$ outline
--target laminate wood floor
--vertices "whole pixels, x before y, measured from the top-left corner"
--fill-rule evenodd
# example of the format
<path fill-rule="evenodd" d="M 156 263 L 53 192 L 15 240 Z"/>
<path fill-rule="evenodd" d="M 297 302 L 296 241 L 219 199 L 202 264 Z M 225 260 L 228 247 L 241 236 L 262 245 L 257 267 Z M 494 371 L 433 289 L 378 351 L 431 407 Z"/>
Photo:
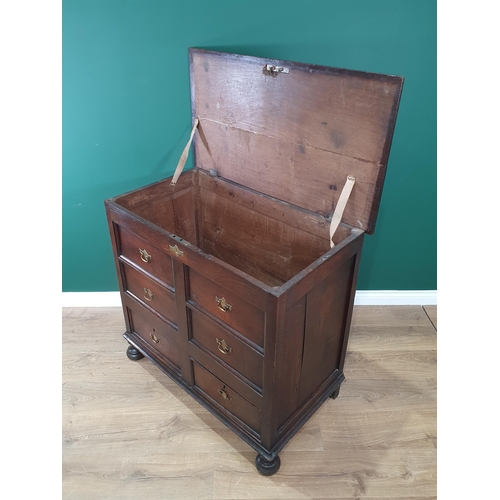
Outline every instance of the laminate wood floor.
<path fill-rule="evenodd" d="M 259 475 L 254 466 L 255 452 L 146 359 L 136 362 L 129 361 L 125 354 L 124 325 L 121 308 L 63 308 L 63 424 L 62 439 L 63 472 L 62 497 L 70 500 L 117 499 L 331 499 L 407 499 L 418 500 L 436 498 L 436 306 L 355 306 L 344 372 L 346 379 L 336 400 L 328 400 L 280 454 L 282 467 L 277 474 L 267 478 Z"/>

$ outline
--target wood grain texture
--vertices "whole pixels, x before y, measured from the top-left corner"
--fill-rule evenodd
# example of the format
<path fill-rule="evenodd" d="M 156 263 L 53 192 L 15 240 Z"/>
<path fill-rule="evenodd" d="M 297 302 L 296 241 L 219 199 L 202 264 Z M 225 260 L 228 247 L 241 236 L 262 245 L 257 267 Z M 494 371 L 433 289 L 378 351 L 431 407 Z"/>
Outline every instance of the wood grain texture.
<path fill-rule="evenodd" d="M 284 223 L 289 226 L 293 227 L 314 235 L 320 238 L 328 238 L 329 232 L 330 221 L 324 217 L 309 211 L 301 209 L 293 205 L 227 181 L 217 177 L 212 177 L 202 170 L 196 169 L 199 177 L 199 185 L 203 188 L 221 197 L 232 201 L 248 209 L 265 215 L 271 218 Z M 349 226 L 341 224 L 337 230 L 334 237 L 334 243 L 337 244 L 348 236 L 351 230 Z"/>
<path fill-rule="evenodd" d="M 144 272 L 173 289 L 173 279 L 172 260 L 171 256 L 153 246 L 138 236 L 131 233 L 118 226 L 117 231 L 119 236 L 120 259 L 139 267 Z M 141 251 L 146 253 L 141 255 Z"/>
<path fill-rule="evenodd" d="M 337 201 L 347 175 L 353 175 L 357 181 L 352 196 L 354 201 L 346 211 L 344 221 L 369 232 L 373 230 L 378 209 L 403 81 L 400 77 L 372 74 L 284 61 L 272 61 L 259 58 L 191 49 L 190 60 L 193 116 L 200 118 L 199 134 L 195 141 L 196 167 L 219 170 L 225 178 L 302 207 L 325 214 Z M 289 73 L 272 76 L 262 70 L 268 63 L 289 68 Z"/>
<path fill-rule="evenodd" d="M 351 258 L 320 283 L 307 294 L 306 305 L 306 313 L 301 378 L 299 396 L 299 407 L 303 404 L 318 387 L 336 370 L 340 369 L 340 360 L 345 331 L 345 318 L 348 305 L 349 284 L 352 280 L 352 276 L 354 265 L 354 258 Z"/>
<path fill-rule="evenodd" d="M 231 290 L 226 288 L 197 272 L 193 269 L 189 269 L 189 299 L 229 326 L 233 328 L 238 332 L 251 341 L 262 347 L 264 338 L 264 329 L 265 315 L 264 311 L 256 307 Z M 225 299 L 232 309 L 229 311 L 224 311 L 220 309 L 216 297 Z"/>
<path fill-rule="evenodd" d="M 263 372 L 263 355 L 258 351 L 253 349 L 230 331 L 206 316 L 194 308 L 190 308 L 192 331 L 192 341 L 199 344 L 209 351 L 217 358 L 224 363 L 232 367 L 248 380 L 255 384 L 258 388 L 262 389 Z"/>
<path fill-rule="evenodd" d="M 221 247 L 237 255 L 266 272 L 284 281 L 289 280 L 317 259 L 326 253 L 330 248 L 327 233 L 321 238 L 272 218 L 249 209 L 206 190 L 201 189 L 201 199 L 203 204 L 204 222 L 204 241 L 209 239 L 216 247 Z"/>
<path fill-rule="evenodd" d="M 120 499 L 309 499 L 430 500 L 436 498 L 436 333 L 424 310 L 418 306 L 376 307 L 359 306 L 354 308 L 351 337 L 345 364 L 346 380 L 336 401 L 328 400 L 280 454 L 282 465 L 276 476 L 265 478 L 256 473 L 254 465 L 255 453 L 250 447 L 148 361 L 131 362 L 124 356 L 127 344 L 121 336 L 125 327 L 121 308 L 83 309 L 63 309 L 63 400 L 62 433 L 63 471 L 62 498 L 66 500 L 97 498 Z M 391 340 L 384 342 L 384 331 Z"/>

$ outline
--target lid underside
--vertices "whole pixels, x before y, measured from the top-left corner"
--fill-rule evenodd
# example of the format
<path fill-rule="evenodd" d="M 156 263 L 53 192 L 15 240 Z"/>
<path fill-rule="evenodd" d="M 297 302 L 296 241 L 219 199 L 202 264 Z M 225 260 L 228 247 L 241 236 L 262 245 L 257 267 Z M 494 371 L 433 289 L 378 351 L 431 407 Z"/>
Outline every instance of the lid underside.
<path fill-rule="evenodd" d="M 206 170 L 216 170 L 219 176 L 260 192 L 325 216 L 331 216 L 348 175 L 357 179 L 341 220 L 372 234 L 375 225 L 403 81 L 401 77 L 369 73 L 194 49 L 190 49 L 191 86 L 193 116 L 200 120 L 194 143 L 196 166 Z"/>

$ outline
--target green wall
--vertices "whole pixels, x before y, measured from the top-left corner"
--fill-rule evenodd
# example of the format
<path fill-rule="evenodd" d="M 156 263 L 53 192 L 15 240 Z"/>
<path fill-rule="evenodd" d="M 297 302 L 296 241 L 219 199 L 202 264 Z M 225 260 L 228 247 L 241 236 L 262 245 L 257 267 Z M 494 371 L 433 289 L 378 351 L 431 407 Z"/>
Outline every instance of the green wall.
<path fill-rule="evenodd" d="M 63 291 L 109 291 L 118 289 L 105 215 L 103 200 L 171 175 L 189 135 L 191 120 L 187 48 L 195 47 L 405 76 L 405 83 L 375 235 L 366 237 L 358 285 L 359 290 L 436 290 L 436 0 L 282 0 L 266 1 L 192 0 L 188 2 L 151 0 L 63 0 Z"/>

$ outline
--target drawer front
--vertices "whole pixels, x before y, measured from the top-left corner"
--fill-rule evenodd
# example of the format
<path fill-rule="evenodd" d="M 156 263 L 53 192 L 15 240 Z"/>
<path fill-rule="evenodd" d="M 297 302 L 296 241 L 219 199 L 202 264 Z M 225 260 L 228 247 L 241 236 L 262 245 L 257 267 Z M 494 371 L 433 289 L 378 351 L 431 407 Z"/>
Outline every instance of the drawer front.
<path fill-rule="evenodd" d="M 122 263 L 123 274 L 125 279 L 125 289 L 129 292 L 142 303 L 152 308 L 176 325 L 177 323 L 177 315 L 175 303 L 175 298 L 174 294 L 139 271 L 127 265 Z"/>
<path fill-rule="evenodd" d="M 249 403 L 230 387 L 212 374 L 196 362 L 193 362 L 194 385 L 225 409 L 229 415 L 233 415 L 246 424 L 258 434 L 260 434 L 260 414 L 259 410 Z"/>
<path fill-rule="evenodd" d="M 244 377 L 262 390 L 263 368 L 263 356 L 259 353 L 237 338 L 228 331 L 222 328 L 203 314 L 193 309 L 190 311 L 191 317 L 192 338 L 211 352 L 222 361 L 237 371 Z"/>
<path fill-rule="evenodd" d="M 127 231 L 120 227 L 119 229 L 121 254 L 122 256 L 159 280 L 173 288 L 174 286 L 172 263 L 171 257 L 142 238 L 132 233 Z"/>
<path fill-rule="evenodd" d="M 140 336 L 144 341 L 170 361 L 180 372 L 181 358 L 181 352 L 179 348 L 179 333 L 168 324 L 162 321 L 154 315 L 140 306 L 137 306 L 132 309 L 127 306 L 127 310 L 133 332 Z"/>
<path fill-rule="evenodd" d="M 189 271 L 189 288 L 190 299 L 253 342 L 263 348 L 264 334 L 265 313 L 229 290 L 221 286 L 190 268 Z"/>

